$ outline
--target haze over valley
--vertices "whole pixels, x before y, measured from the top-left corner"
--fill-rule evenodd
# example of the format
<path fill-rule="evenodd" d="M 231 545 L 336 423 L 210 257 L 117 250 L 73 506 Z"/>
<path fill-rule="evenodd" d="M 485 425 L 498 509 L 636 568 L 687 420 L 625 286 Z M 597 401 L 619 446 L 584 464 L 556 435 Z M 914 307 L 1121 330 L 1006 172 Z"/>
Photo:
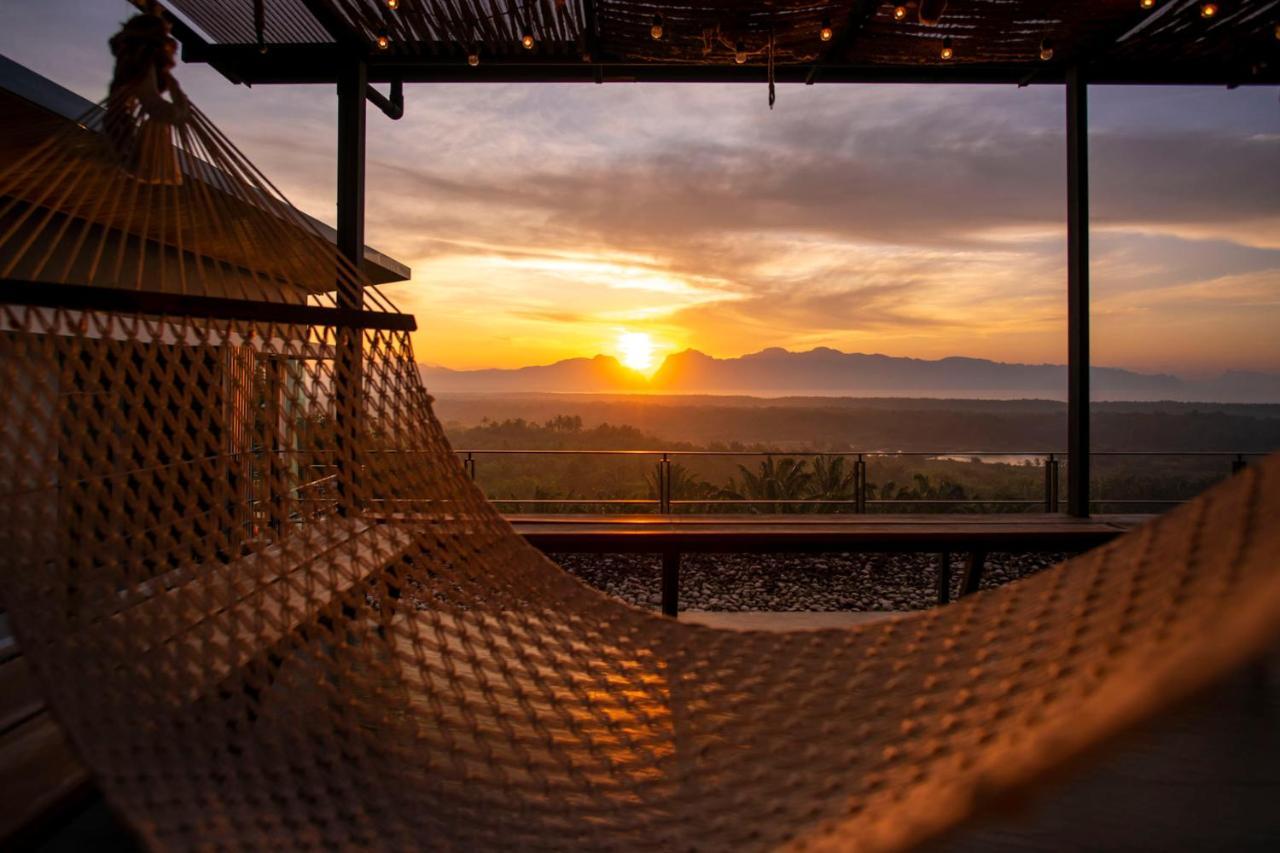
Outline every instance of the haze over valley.
<path fill-rule="evenodd" d="M 608 355 L 562 360 L 552 364 L 511 369 L 453 370 L 424 364 L 420 367 L 425 384 L 434 393 L 520 393 L 667 394 L 848 397 L 913 397 L 1066 400 L 1066 369 L 1064 365 L 1011 363 L 955 356 L 936 360 L 893 357 L 879 354 L 845 353 L 826 347 L 798 353 L 775 347 L 735 358 L 716 358 L 692 349 L 666 356 L 651 376 Z M 1096 366 L 1092 370 L 1092 398 L 1096 401 L 1193 401 L 1219 403 L 1280 403 L 1280 374 L 1235 370 L 1200 378 Z"/>

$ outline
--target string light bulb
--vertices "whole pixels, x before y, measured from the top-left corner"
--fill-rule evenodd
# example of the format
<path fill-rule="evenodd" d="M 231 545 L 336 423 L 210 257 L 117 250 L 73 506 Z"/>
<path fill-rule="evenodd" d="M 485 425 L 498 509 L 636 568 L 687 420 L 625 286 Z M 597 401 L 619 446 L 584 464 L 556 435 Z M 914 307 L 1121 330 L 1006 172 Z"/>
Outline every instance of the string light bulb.
<path fill-rule="evenodd" d="M 1039 49 L 1039 58 L 1043 61 L 1050 61 L 1054 55 L 1054 48 L 1053 43 L 1049 38 L 1045 38 L 1040 42 Z"/>
<path fill-rule="evenodd" d="M 653 18 L 652 25 L 650 31 L 651 38 L 656 41 L 662 39 L 664 35 L 664 28 L 663 19 L 660 14 L 655 14 Z"/>
<path fill-rule="evenodd" d="M 737 40 L 735 47 L 735 63 L 741 65 L 747 63 L 747 53 L 745 43 L 741 40 Z"/>
<path fill-rule="evenodd" d="M 1208 19 L 1216 17 L 1219 10 L 1219 5 L 1214 2 L 1203 2 L 1200 7 L 1200 13 L 1202 17 Z"/>
<path fill-rule="evenodd" d="M 480 64 L 479 47 L 474 45 L 470 51 L 469 51 L 467 59 L 469 66 L 476 67 Z"/>
<path fill-rule="evenodd" d="M 385 50 L 389 48 L 390 42 L 390 37 L 386 31 L 378 31 L 376 38 L 376 44 L 379 50 Z"/>
<path fill-rule="evenodd" d="M 907 7 L 904 5 L 896 5 L 893 10 L 893 17 L 895 21 L 903 21 L 907 17 L 908 11 Z"/>
<path fill-rule="evenodd" d="M 954 56 L 954 51 L 951 38 L 948 36 L 943 38 L 942 47 L 940 53 L 940 58 L 943 60 L 951 60 Z"/>
<path fill-rule="evenodd" d="M 1156 6 L 1157 0 L 1139 0 L 1139 5 L 1141 9 L 1146 10 L 1151 10 Z"/>
<path fill-rule="evenodd" d="M 532 50 L 535 45 L 535 40 L 531 31 L 526 26 L 521 35 L 521 45 L 527 50 Z"/>
<path fill-rule="evenodd" d="M 831 20 L 829 16 L 824 16 L 821 24 L 820 33 L 820 39 L 824 42 L 828 42 L 832 40 L 834 34 L 833 29 L 831 24 Z"/>
<path fill-rule="evenodd" d="M 386 0 L 386 5 L 388 9 L 392 11 L 396 11 L 399 6 L 399 0 Z"/>

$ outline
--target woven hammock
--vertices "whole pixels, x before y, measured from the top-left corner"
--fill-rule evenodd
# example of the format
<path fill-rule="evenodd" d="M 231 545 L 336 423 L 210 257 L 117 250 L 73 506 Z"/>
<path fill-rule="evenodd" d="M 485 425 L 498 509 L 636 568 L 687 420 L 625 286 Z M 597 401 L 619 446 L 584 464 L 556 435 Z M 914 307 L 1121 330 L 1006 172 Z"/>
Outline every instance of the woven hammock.
<path fill-rule="evenodd" d="M 0 315 L 0 597 L 50 705 L 111 804 L 152 848 L 227 847 L 762 849 L 783 846 L 895 851 L 932 839 L 1266 649 L 1280 626 L 1280 459 L 1272 458 L 1116 542 L 1033 577 L 938 609 L 850 630 L 783 633 L 719 631 L 677 622 L 611 600 L 574 579 L 517 537 L 456 461 L 421 385 L 407 331 L 59 306 L 57 299 L 7 299 Z M 169 291 L 266 303 L 333 304 L 365 282 L 195 108 L 180 126 L 154 128 L 135 110 L 132 132 L 101 132 L 104 112 L 8 140 L 0 185 L 0 270 L 54 296 L 70 284 L 129 292 Z"/>

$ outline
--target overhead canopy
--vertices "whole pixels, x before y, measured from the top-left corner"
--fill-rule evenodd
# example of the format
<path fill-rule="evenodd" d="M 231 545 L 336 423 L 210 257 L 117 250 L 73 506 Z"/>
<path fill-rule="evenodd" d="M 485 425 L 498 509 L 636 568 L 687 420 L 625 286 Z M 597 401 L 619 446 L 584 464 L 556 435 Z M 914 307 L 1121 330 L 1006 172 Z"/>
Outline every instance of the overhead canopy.
<path fill-rule="evenodd" d="M 251 83 L 333 82 L 342 57 L 367 57 L 371 81 L 764 81 L 771 54 L 778 82 L 913 82 L 1014 83 L 1061 82 L 1068 67 L 1078 65 L 1097 83 L 1280 84 L 1280 0 L 1156 0 L 1145 10 L 1139 0 L 911 0 L 907 2 L 771 0 L 522 0 L 168 0 L 187 61 L 209 62 L 231 79 Z"/>

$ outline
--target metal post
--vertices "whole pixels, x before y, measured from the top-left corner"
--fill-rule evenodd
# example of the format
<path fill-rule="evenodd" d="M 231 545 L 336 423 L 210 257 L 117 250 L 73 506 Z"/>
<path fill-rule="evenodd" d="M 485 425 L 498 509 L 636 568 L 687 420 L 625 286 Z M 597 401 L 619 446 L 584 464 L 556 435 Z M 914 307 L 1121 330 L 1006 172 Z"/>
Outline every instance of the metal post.
<path fill-rule="evenodd" d="M 663 453 L 658 466 L 658 483 L 659 513 L 666 514 L 671 513 L 671 482 L 670 461 L 667 453 Z"/>
<path fill-rule="evenodd" d="M 472 482 L 476 481 L 476 460 L 471 452 L 467 452 L 464 462 L 464 469 Z"/>
<path fill-rule="evenodd" d="M 357 269 L 363 257 L 365 213 L 365 93 L 367 85 L 367 69 L 364 60 L 352 59 L 338 71 L 337 218 L 337 248 Z M 337 482 L 343 511 L 354 511 L 358 476 L 356 452 L 362 403 L 362 330 L 343 327 L 336 330 L 335 398 L 336 456 L 339 467 Z M 349 288 L 339 285 L 337 295 L 337 307 L 359 311 L 363 306 L 363 293 L 360 287 Z"/>
<path fill-rule="evenodd" d="M 662 552 L 662 575 L 661 604 L 663 615 L 674 617 L 678 616 L 679 590 L 680 554 L 672 551 Z"/>
<path fill-rule="evenodd" d="M 1049 454 L 1045 460 L 1044 481 L 1044 512 L 1049 513 L 1057 513 L 1059 509 L 1059 462 L 1054 454 Z"/>
<path fill-rule="evenodd" d="M 1242 454 L 1237 454 L 1231 465 L 1231 471 L 1233 475 L 1238 473 L 1244 470 L 1246 466 L 1246 462 Z"/>
<path fill-rule="evenodd" d="M 1090 505 L 1089 487 L 1090 465 L 1089 409 L 1090 405 L 1089 369 L 1089 243 L 1087 86 L 1079 67 L 1074 66 L 1067 72 L 1066 89 L 1068 282 L 1068 512 L 1074 517 L 1088 517 Z"/>
<path fill-rule="evenodd" d="M 866 464 L 862 454 L 859 454 L 855 463 L 855 513 L 862 514 L 866 512 L 866 495 L 867 489 Z"/>

